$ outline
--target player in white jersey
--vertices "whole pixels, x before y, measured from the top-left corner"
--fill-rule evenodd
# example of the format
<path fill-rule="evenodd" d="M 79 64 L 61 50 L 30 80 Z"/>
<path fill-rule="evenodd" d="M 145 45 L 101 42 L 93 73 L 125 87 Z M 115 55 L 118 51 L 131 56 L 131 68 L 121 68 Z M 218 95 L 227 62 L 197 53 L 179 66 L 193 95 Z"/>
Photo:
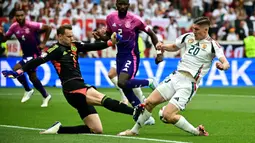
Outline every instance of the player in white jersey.
<path fill-rule="evenodd" d="M 210 23 L 209 19 L 206 17 L 200 17 L 195 19 L 192 27 L 193 33 L 187 33 L 177 38 L 175 44 L 167 44 L 165 45 L 161 44 L 157 45 L 157 48 L 166 51 L 172 52 L 177 51 L 181 48 L 185 48 L 185 52 L 180 60 L 178 65 L 177 70 L 170 74 L 150 95 L 143 104 L 139 105 L 134 116 L 135 119 L 137 119 L 136 123 L 131 130 L 127 130 L 118 134 L 119 135 L 136 135 L 139 133 L 139 129 L 143 126 L 145 121 L 149 118 L 154 107 L 163 102 L 169 101 L 168 105 L 164 108 L 163 112 L 163 116 L 162 120 L 165 122 L 170 123 L 181 129 L 194 135 L 207 136 L 210 134 L 205 131 L 204 127 L 200 125 L 196 128 L 185 119 L 182 115 L 178 114 L 179 110 L 184 110 L 187 104 L 192 98 L 195 94 L 199 84 L 200 79 L 206 74 L 212 65 L 212 61 L 215 56 L 221 61 L 216 63 L 216 67 L 220 70 L 226 70 L 229 68 L 229 64 L 223 53 L 222 49 L 217 42 L 210 38 L 208 34 Z"/>

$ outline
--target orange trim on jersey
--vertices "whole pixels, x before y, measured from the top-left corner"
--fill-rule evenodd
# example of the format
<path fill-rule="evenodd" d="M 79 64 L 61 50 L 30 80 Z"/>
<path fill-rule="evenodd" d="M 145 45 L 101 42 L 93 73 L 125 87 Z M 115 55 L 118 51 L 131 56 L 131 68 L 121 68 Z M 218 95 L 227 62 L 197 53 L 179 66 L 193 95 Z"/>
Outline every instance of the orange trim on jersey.
<path fill-rule="evenodd" d="M 85 95 L 86 95 L 87 91 L 87 88 L 81 88 L 83 89 L 79 89 L 71 91 L 70 93 L 79 93 Z"/>
<path fill-rule="evenodd" d="M 52 60 L 52 62 L 54 66 L 57 70 L 58 74 L 60 74 L 61 70 L 61 64 L 58 62 L 54 60 L 53 62 Z"/>

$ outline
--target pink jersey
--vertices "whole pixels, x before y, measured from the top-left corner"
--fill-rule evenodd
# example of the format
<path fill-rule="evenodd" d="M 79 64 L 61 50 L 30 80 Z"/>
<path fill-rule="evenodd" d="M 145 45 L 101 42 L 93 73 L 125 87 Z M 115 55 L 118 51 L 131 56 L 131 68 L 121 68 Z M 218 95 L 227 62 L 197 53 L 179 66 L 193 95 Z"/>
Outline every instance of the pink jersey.
<path fill-rule="evenodd" d="M 138 43 L 138 39 L 139 31 L 147 31 L 147 27 L 140 17 L 130 12 L 128 12 L 125 18 L 121 19 L 118 16 L 118 12 L 116 11 L 117 12 L 113 12 L 107 16 L 106 20 L 107 28 L 107 32 L 111 33 L 115 32 L 121 35 L 122 37 L 122 41 L 117 44 L 118 54 L 118 55 L 123 54 L 127 55 L 128 54 L 132 55 L 134 54 L 139 55 Z"/>
<path fill-rule="evenodd" d="M 40 55 L 40 49 L 39 51 L 38 46 L 40 43 L 39 34 L 38 32 L 41 28 L 42 27 L 42 23 L 27 21 L 26 19 L 25 24 L 22 28 L 17 22 L 13 23 L 9 29 L 6 34 L 6 36 L 10 36 L 14 34 L 19 41 L 23 52 L 23 56 L 26 57 L 38 55 Z"/>

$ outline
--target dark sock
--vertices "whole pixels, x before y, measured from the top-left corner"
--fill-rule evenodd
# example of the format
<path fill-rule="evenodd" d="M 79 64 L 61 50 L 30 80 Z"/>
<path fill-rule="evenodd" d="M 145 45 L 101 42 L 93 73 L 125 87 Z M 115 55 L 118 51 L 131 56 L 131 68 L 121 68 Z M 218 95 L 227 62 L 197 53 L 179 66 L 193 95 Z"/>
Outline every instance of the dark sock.
<path fill-rule="evenodd" d="M 125 113 L 123 114 L 133 115 L 134 109 L 121 102 L 110 98 L 106 96 L 105 95 L 101 102 L 104 107 L 112 111 L 116 112 Z"/>
<path fill-rule="evenodd" d="M 140 104 L 141 102 L 139 99 L 134 93 L 132 89 L 123 89 L 123 91 L 128 100 L 131 104 L 133 107 L 134 107 Z"/>
<path fill-rule="evenodd" d="M 18 80 L 23 86 L 25 90 L 26 91 L 30 91 L 31 89 L 28 84 L 28 82 L 24 74 L 22 75 L 17 78 Z"/>
<path fill-rule="evenodd" d="M 88 133 L 92 133 L 89 127 L 85 125 L 81 125 L 77 126 L 73 126 L 67 127 L 60 126 L 59 131 L 58 129 L 58 134 L 75 134 Z"/>
<path fill-rule="evenodd" d="M 38 79 L 31 81 L 36 89 L 40 92 L 43 97 L 46 98 L 48 95 L 46 91 L 41 83 L 39 79 Z"/>
<path fill-rule="evenodd" d="M 149 85 L 149 81 L 145 79 L 141 80 L 143 79 L 130 79 L 129 82 L 128 80 L 126 84 L 127 88 L 134 88 L 148 86 Z"/>

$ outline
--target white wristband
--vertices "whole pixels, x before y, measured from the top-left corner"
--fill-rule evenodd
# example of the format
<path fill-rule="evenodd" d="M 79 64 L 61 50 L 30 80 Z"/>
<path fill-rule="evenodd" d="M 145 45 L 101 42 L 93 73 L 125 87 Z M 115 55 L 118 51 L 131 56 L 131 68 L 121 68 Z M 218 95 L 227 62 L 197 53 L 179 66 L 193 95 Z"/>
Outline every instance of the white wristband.
<path fill-rule="evenodd" d="M 161 50 L 157 50 L 157 52 L 156 50 L 157 54 L 162 54 Z"/>

